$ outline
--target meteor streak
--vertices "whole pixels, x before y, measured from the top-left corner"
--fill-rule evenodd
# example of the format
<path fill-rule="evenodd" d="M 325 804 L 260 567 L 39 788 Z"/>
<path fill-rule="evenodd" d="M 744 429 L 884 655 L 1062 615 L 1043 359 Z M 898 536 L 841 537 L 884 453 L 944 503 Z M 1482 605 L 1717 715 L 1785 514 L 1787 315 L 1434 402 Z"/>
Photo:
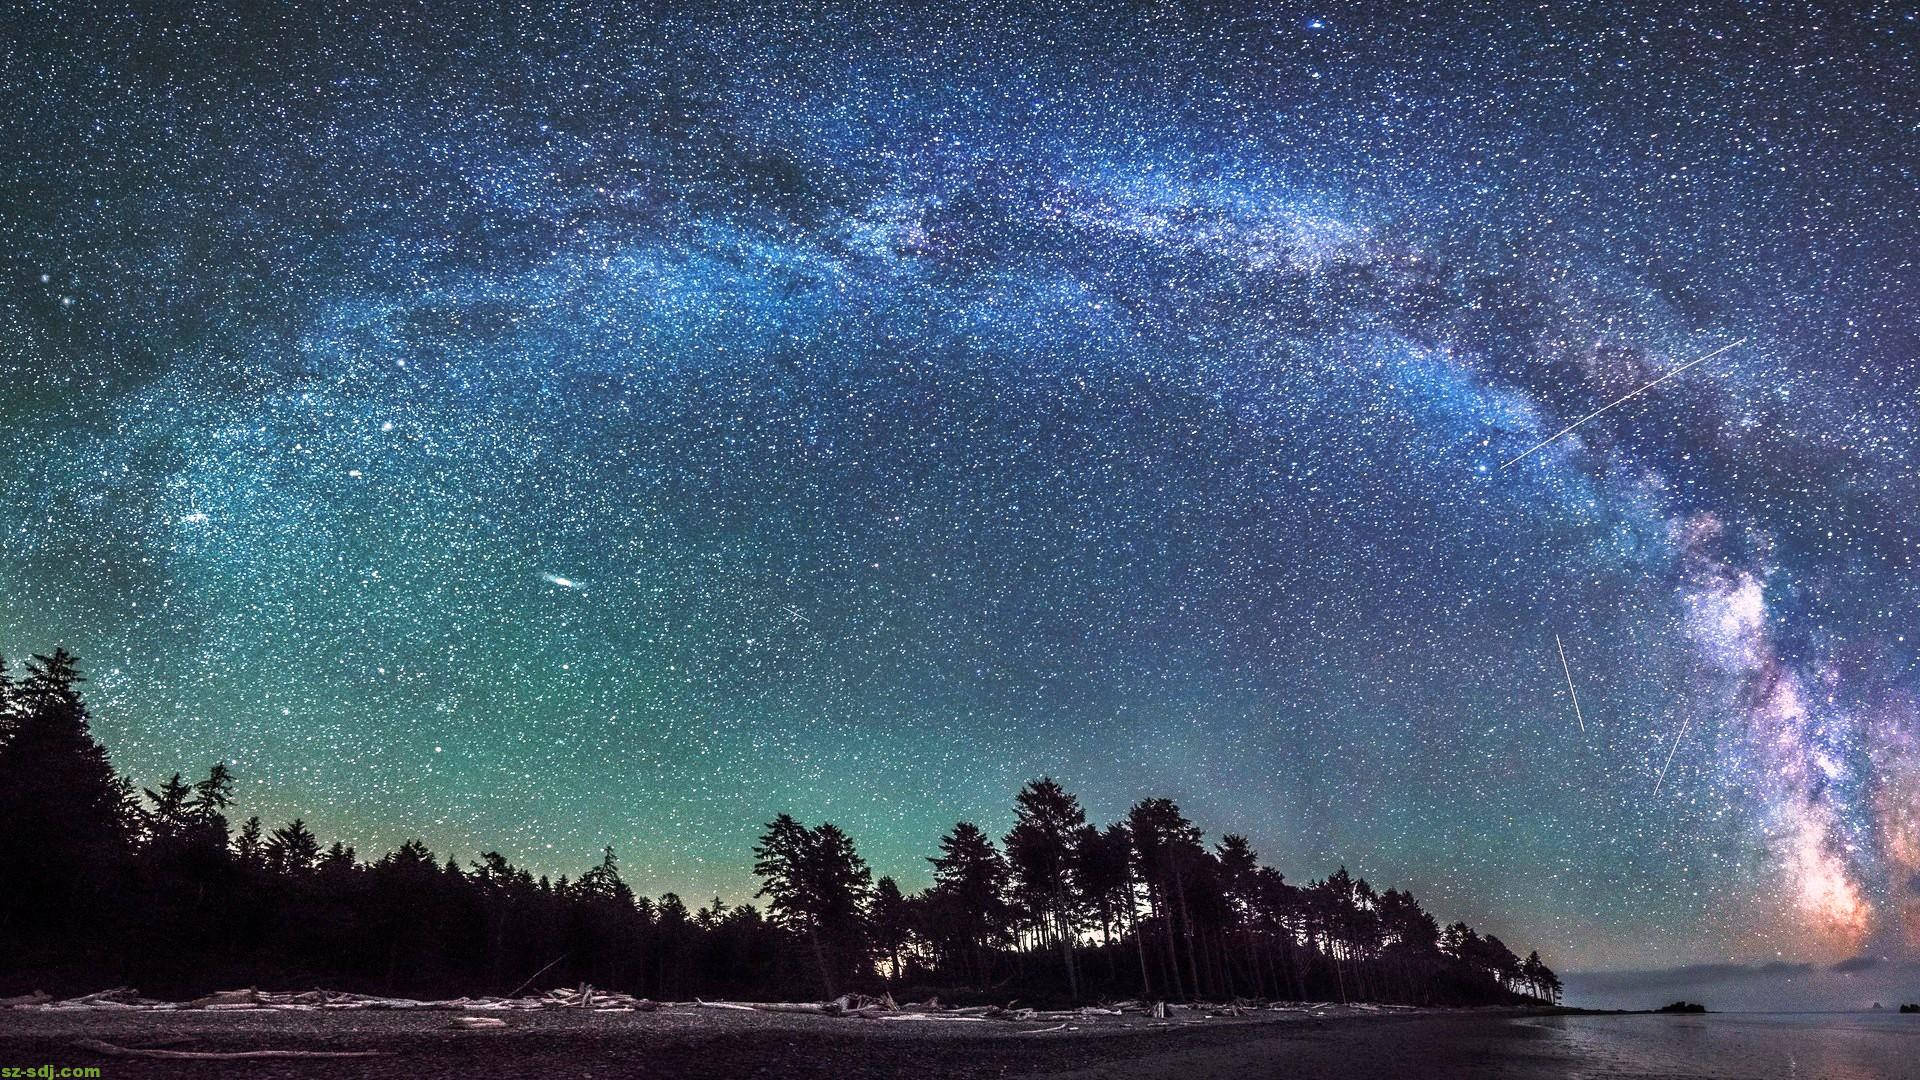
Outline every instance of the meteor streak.
<path fill-rule="evenodd" d="M 1672 370 L 1582 417 L 1508 461 L 1501 466 L 1501 472 L 1532 454 L 1556 441 L 1588 421 L 1675 376 L 1695 366 L 1745 343 L 1747 339 L 1742 338 L 1716 349 Z"/>
<path fill-rule="evenodd" d="M 1682 726 L 1673 743 L 1668 756 L 1661 770 L 1652 796 L 1657 797 L 1680 741 L 1684 738 L 1690 718 L 1683 715 Z"/>
<path fill-rule="evenodd" d="M 1555 639 L 1573 707 L 1581 732 L 1585 733 L 1584 722 L 1575 690 L 1563 645 L 1559 636 L 1556 631 Z"/>

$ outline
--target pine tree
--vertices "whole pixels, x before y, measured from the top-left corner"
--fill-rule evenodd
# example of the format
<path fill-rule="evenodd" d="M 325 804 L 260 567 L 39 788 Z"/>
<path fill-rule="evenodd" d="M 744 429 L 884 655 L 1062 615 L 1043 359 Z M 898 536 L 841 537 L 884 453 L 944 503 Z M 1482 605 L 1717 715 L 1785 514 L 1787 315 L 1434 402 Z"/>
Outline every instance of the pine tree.
<path fill-rule="evenodd" d="M 1075 874 L 1082 897 L 1096 912 L 1101 923 L 1103 940 L 1109 951 L 1110 975 L 1117 977 L 1117 962 L 1112 953 L 1115 932 L 1133 928 L 1143 996 L 1151 994 L 1151 983 L 1145 958 L 1143 935 L 1139 933 L 1134 879 L 1131 866 L 1131 840 L 1124 823 L 1112 823 L 1104 832 L 1087 825 L 1076 845 Z"/>
<path fill-rule="evenodd" d="M 225 763 L 216 763 L 211 768 L 207 777 L 194 785 L 190 809 L 204 821 L 222 814 L 233 801 L 234 778 Z"/>
<path fill-rule="evenodd" d="M 358 869 L 353 848 L 336 839 L 326 848 L 324 853 L 319 857 L 316 870 L 319 876 L 338 883 Z"/>
<path fill-rule="evenodd" d="M 0 865 L 7 868 L 8 886 L 0 891 L 0 939 L 31 940 L 41 947 L 52 943 L 55 929 L 98 936 L 87 924 L 99 919 L 124 870 L 132 831 L 126 782 L 115 774 L 104 750 L 90 732 L 88 711 L 77 688 L 84 680 L 73 655 L 58 648 L 52 655 L 33 657 L 23 681 L 8 690 L 12 728 L 0 750 Z"/>
<path fill-rule="evenodd" d="M 764 880 L 757 896 L 768 896 L 773 914 L 780 921 L 805 933 L 812 947 L 828 997 L 836 996 L 841 976 L 858 974 L 865 965 L 864 918 L 872 890 L 870 869 L 858 855 L 849 836 L 829 822 L 809 829 L 784 813 L 768 824 L 755 850 L 754 872 Z"/>
<path fill-rule="evenodd" d="M 1026 784 L 1016 796 L 1016 822 L 1004 840 L 1018 896 L 1040 920 L 1048 940 L 1060 949 L 1070 994 L 1077 1000 L 1079 991 L 1073 944 L 1078 928 L 1081 905 L 1076 894 L 1072 871 L 1076 860 L 1075 846 L 1087 821 L 1077 799 L 1049 777 L 1044 777 Z"/>
<path fill-rule="evenodd" d="M 1222 903 L 1227 922 L 1231 928 L 1237 928 L 1247 961 L 1251 966 L 1255 955 L 1254 920 L 1257 898 L 1258 854 L 1244 836 L 1226 833 L 1216 848 L 1215 857 Z M 1256 965 L 1251 972 L 1256 991 L 1264 992 L 1261 974 Z"/>
<path fill-rule="evenodd" d="M 875 949 L 886 962 L 886 980 L 889 985 L 901 977 L 902 952 L 907 943 L 911 924 L 912 905 L 902 893 L 896 881 L 891 876 L 883 876 L 876 882 L 872 917 Z"/>
<path fill-rule="evenodd" d="M 1519 964 L 1519 977 L 1534 997 L 1545 998 L 1545 986 L 1541 974 L 1543 965 L 1537 951 L 1530 951 L 1527 957 Z"/>
<path fill-rule="evenodd" d="M 1140 877 L 1147 883 L 1149 898 L 1165 932 L 1165 947 L 1174 996 L 1182 995 L 1178 950 L 1175 944 L 1176 920 L 1185 938 L 1188 980 L 1194 995 L 1200 993 L 1198 969 L 1194 951 L 1194 928 L 1188 905 L 1186 883 L 1196 862 L 1206 857 L 1200 831 L 1185 817 L 1172 799 L 1156 798 L 1144 800 L 1130 809 L 1127 824 Z"/>
<path fill-rule="evenodd" d="M 941 854 L 928 860 L 933 865 L 935 884 L 928 892 L 925 905 L 929 934 L 951 955 L 958 955 L 976 985 L 985 985 L 989 975 L 987 959 L 990 949 L 1005 935 L 1011 912 L 1006 896 L 1009 874 L 1006 862 L 983 830 L 968 822 L 959 822 L 940 842 Z"/>
<path fill-rule="evenodd" d="M 1563 985 L 1561 980 L 1551 968 L 1543 962 L 1537 962 L 1536 967 L 1536 975 L 1542 988 L 1542 995 L 1547 1001 L 1556 1003 L 1560 1001 L 1563 990 Z"/>
<path fill-rule="evenodd" d="M 315 868 L 321 853 L 320 844 L 301 818 L 296 819 L 273 831 L 264 845 L 264 854 L 268 867 L 277 873 L 293 876 L 303 875 Z"/>
<path fill-rule="evenodd" d="M 614 849 L 610 845 L 604 849 L 602 862 L 583 873 L 574 885 L 577 894 L 583 897 L 629 907 L 633 904 L 634 896 L 631 889 L 621 878 Z"/>
<path fill-rule="evenodd" d="M 178 771 L 168 778 L 157 792 L 153 789 L 143 789 L 143 793 L 153 805 L 144 815 L 149 837 L 155 842 L 175 842 L 183 836 L 191 821 L 190 803 L 194 789 L 186 783 Z"/>
<path fill-rule="evenodd" d="M 259 817 L 255 815 L 249 817 L 234 840 L 233 845 L 235 859 L 242 867 L 259 868 L 264 863 L 263 825 Z"/>

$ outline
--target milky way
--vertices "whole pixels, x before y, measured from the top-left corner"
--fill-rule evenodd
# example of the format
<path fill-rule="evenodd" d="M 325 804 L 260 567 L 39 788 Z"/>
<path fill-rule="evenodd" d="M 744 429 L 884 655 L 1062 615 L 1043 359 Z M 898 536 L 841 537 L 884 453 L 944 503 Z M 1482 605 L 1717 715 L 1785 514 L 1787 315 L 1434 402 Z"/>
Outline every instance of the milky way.
<path fill-rule="evenodd" d="M 5 51 L 0 377 L 0 646 L 14 656 L 65 642 L 89 662 L 100 734 L 139 780 L 231 761 L 248 809 L 379 850 L 416 835 L 465 859 L 491 847 L 543 871 L 574 872 L 612 842 L 639 888 L 746 897 L 751 836 L 778 811 L 842 824 L 879 869 L 921 883 L 937 835 L 959 817 L 1003 829 L 1020 782 L 1051 772 L 1108 820 L 1143 795 L 1171 795 L 1211 833 L 1239 830 L 1296 879 L 1345 865 L 1578 969 L 1694 960 L 1833 959 L 1920 943 L 1920 743 L 1913 634 L 1919 548 L 1915 19 L 1910 9 L 1744 14 L 1136 5 L 906 14 L 790 3 L 753 11 L 586 4 L 407 13 L 147 14 L 29 5 Z M 1520 459 L 1516 456 L 1629 392 L 1738 341 Z"/>

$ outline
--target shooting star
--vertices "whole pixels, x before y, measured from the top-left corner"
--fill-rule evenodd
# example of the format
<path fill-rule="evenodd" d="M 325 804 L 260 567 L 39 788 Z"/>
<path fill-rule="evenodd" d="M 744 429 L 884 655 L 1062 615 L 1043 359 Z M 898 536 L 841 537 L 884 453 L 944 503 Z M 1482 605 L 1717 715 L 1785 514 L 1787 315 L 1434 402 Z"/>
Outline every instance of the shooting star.
<path fill-rule="evenodd" d="M 1722 346 L 1670 371 L 1580 418 L 1500 466 L 1503 471 L 1541 449 L 1553 443 L 1585 423 L 1693 367 L 1745 343 L 1749 339 L 1743 338 Z"/>
<path fill-rule="evenodd" d="M 1657 797 L 1680 741 L 1684 738 L 1690 717 L 1683 716 L 1682 726 L 1674 741 L 1668 756 L 1661 770 L 1652 796 Z"/>
<path fill-rule="evenodd" d="M 1580 730 L 1584 734 L 1584 721 L 1571 676 L 1565 652 L 1559 636 L 1556 632 L 1555 639 L 1566 680 L 1572 704 Z"/>

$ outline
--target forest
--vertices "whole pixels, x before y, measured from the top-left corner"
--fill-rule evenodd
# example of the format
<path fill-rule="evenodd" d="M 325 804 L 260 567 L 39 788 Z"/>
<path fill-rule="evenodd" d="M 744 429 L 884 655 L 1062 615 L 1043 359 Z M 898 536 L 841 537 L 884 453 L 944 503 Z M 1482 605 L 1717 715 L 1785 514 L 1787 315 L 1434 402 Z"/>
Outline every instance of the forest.
<path fill-rule="evenodd" d="M 235 777 L 220 763 L 193 781 L 178 773 L 147 789 L 118 774 L 92 732 L 77 659 L 62 649 L 14 668 L 0 661 L 0 993 L 77 992 L 124 984 L 163 997 L 237 986 L 338 989 L 417 997 L 515 993 L 583 983 L 658 999 L 817 1000 L 854 990 L 952 1002 L 1273 999 L 1363 1001 L 1420 1005 L 1557 1001 L 1561 982 L 1535 951 L 1525 956 L 1460 922 L 1442 926 L 1408 891 L 1376 888 L 1343 869 L 1299 885 L 1262 863 L 1244 836 L 1225 834 L 1213 846 L 1172 800 L 1147 797 L 1104 828 L 1089 821 L 1077 798 L 1047 777 L 1028 782 L 1014 797 L 1014 825 L 999 842 L 971 822 L 955 823 L 929 858 L 932 885 L 913 894 L 868 867 L 850 836 L 829 822 L 810 826 L 783 814 L 767 824 L 752 852 L 760 905 L 639 896 L 624 882 L 613 850 L 574 878 L 537 876 L 493 851 L 463 865 L 415 840 L 369 860 L 341 841 L 323 842 L 300 819 L 269 827 L 253 816 L 235 825 Z"/>

